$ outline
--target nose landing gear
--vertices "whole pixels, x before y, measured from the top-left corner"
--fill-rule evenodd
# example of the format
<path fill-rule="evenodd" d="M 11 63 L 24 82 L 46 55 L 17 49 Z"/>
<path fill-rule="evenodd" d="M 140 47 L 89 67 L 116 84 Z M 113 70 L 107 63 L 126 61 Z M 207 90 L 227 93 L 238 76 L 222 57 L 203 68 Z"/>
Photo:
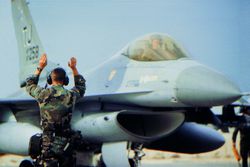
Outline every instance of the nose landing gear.
<path fill-rule="evenodd" d="M 146 155 L 145 154 L 143 151 L 143 144 L 137 143 L 135 143 L 133 147 L 134 155 L 134 157 L 133 158 L 129 160 L 129 162 L 131 166 L 132 167 L 141 167 L 141 162 L 142 158 Z"/>

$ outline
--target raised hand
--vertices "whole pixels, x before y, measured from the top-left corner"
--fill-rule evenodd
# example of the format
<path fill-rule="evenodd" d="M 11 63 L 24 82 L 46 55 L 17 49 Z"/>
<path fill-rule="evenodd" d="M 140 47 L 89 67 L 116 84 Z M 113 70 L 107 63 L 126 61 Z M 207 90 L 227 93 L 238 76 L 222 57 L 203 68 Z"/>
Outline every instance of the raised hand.
<path fill-rule="evenodd" d="M 47 64 L 47 57 L 46 53 L 45 54 L 44 52 L 40 58 L 39 62 L 39 66 L 42 70 Z"/>
<path fill-rule="evenodd" d="M 71 58 L 68 63 L 68 65 L 72 70 L 75 69 L 76 69 L 76 67 L 77 61 L 75 57 L 71 57 Z"/>
<path fill-rule="evenodd" d="M 68 65 L 72 70 L 74 76 L 78 75 L 79 74 L 77 68 L 76 67 L 77 61 L 75 57 L 73 57 L 69 60 Z"/>

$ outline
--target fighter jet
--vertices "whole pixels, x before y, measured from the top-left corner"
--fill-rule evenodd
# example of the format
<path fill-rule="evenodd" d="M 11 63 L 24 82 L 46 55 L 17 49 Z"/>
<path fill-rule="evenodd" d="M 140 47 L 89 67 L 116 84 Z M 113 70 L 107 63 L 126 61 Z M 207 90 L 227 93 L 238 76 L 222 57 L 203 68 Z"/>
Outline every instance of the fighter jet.
<path fill-rule="evenodd" d="M 224 145 L 224 138 L 216 130 L 204 125 L 210 123 L 216 125 L 220 122 L 209 109 L 214 106 L 230 104 L 242 96 L 240 89 L 224 75 L 190 58 L 186 51 L 168 35 L 161 33 L 152 33 L 138 38 L 131 42 L 111 58 L 89 72 L 85 76 L 87 83 L 87 91 L 85 97 L 76 104 L 71 123 L 73 129 L 81 132 L 86 145 L 85 149 L 78 151 L 78 159 L 84 159 L 80 164 L 84 166 L 98 166 L 99 162 L 108 167 L 116 167 L 139 166 L 143 153 L 144 148 L 155 150 L 170 151 L 181 153 L 201 153 L 214 150 Z M 20 66 L 20 91 L 10 98 L 0 100 L 0 153 L 7 153 L 23 155 L 28 155 L 30 138 L 37 133 L 41 133 L 39 109 L 36 101 L 24 92 L 25 80 L 36 68 L 41 54 L 45 52 L 25 0 L 11 0 L 12 12 L 19 52 Z M 39 84 L 45 85 L 47 75 L 53 68 L 57 67 L 57 62 L 49 62 L 41 77 Z M 95 159 L 101 155 L 100 160 Z"/>

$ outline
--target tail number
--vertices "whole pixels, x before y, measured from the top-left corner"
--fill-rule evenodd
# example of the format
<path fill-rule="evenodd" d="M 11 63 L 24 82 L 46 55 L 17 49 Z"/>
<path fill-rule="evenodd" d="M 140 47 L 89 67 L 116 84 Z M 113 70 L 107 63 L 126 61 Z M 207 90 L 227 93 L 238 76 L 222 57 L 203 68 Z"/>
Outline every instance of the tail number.
<path fill-rule="evenodd" d="M 37 45 L 35 46 L 31 46 L 26 49 L 26 61 L 33 61 L 38 59 L 39 55 L 39 46 Z"/>
<path fill-rule="evenodd" d="M 39 46 L 37 45 L 32 45 L 34 46 L 31 45 L 32 41 L 32 25 L 28 26 L 30 27 L 24 26 L 23 29 L 23 34 L 25 47 L 27 48 L 26 51 L 26 61 L 33 61 L 37 59 L 38 59 L 39 55 Z"/>

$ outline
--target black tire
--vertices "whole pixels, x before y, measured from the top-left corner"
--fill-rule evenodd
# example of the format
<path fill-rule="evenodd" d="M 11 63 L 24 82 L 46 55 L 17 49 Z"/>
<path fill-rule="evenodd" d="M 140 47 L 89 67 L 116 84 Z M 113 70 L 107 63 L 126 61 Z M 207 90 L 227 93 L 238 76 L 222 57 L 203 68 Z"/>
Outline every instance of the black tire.
<path fill-rule="evenodd" d="M 135 164 L 134 160 L 130 158 L 129 161 L 130 167 L 134 167 L 135 165 Z"/>
<path fill-rule="evenodd" d="M 24 160 L 20 163 L 19 167 L 35 167 L 32 161 L 28 160 Z"/>

